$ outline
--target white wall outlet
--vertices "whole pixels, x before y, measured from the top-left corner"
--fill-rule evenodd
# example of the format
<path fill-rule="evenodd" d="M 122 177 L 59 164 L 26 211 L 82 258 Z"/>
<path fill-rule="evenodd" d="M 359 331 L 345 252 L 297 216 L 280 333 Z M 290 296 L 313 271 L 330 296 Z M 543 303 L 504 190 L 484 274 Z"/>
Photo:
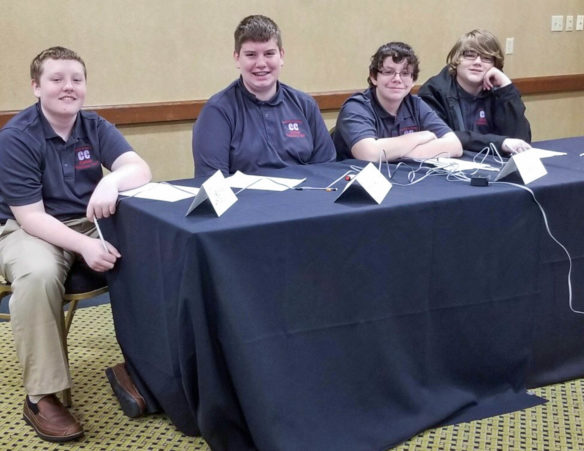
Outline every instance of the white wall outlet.
<path fill-rule="evenodd" d="M 551 16 L 551 30 L 552 32 L 556 32 L 563 31 L 563 24 L 564 22 L 563 15 L 553 15 L 555 16 Z"/>
<path fill-rule="evenodd" d="M 577 16 L 576 25 L 576 29 L 577 31 L 581 31 L 584 30 L 584 15 L 579 15 Z"/>
<path fill-rule="evenodd" d="M 514 38 L 512 37 L 506 39 L 505 54 L 509 55 L 514 53 Z"/>
<path fill-rule="evenodd" d="M 574 16 L 572 15 L 567 15 L 566 18 L 565 26 L 565 30 L 566 32 L 575 30 L 574 29 Z"/>

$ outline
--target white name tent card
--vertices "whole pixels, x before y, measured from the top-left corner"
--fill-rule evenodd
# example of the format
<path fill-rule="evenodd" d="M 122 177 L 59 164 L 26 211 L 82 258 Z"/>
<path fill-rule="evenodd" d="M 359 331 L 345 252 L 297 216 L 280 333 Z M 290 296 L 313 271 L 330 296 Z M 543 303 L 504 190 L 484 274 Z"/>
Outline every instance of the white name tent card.
<path fill-rule="evenodd" d="M 514 154 L 501 169 L 495 180 L 499 180 L 507 176 L 516 171 L 517 171 L 525 184 L 528 184 L 547 174 L 547 171 L 541 161 L 537 154 L 527 151 L 515 154 Z"/>
<path fill-rule="evenodd" d="M 345 194 L 354 189 L 358 186 L 364 190 L 377 204 L 380 204 L 391 189 L 392 185 L 379 171 L 371 162 L 366 167 L 361 170 L 351 181 L 350 180 L 335 201 L 335 202 L 345 196 Z"/>
<path fill-rule="evenodd" d="M 170 202 L 181 200 L 195 196 L 198 192 L 198 188 L 186 186 L 173 185 L 165 182 L 151 182 L 136 188 L 120 192 L 119 194 L 123 196 Z"/>
<path fill-rule="evenodd" d="M 468 170 L 479 170 L 498 171 L 498 169 L 488 164 L 471 161 L 452 158 L 439 157 L 437 158 L 431 158 L 423 160 L 416 160 L 424 163 L 429 164 L 449 172 L 456 172 Z"/>
<path fill-rule="evenodd" d="M 200 205 L 204 202 L 208 200 L 218 217 L 219 217 L 233 205 L 237 200 L 236 196 L 228 185 L 226 180 L 219 170 L 206 180 L 202 185 L 198 193 L 186 212 L 185 216 L 187 216 Z"/>
<path fill-rule="evenodd" d="M 257 190 L 280 191 L 284 191 L 295 187 L 307 179 L 297 179 L 276 177 L 249 175 L 236 170 L 236 173 L 227 178 L 230 187 L 235 188 L 240 188 Z"/>
<path fill-rule="evenodd" d="M 554 151 L 543 149 L 535 148 L 531 148 L 527 150 L 522 153 L 528 152 L 531 154 L 536 155 L 539 159 L 546 158 L 557 156 L 564 156 L 568 154 L 565 152 Z"/>

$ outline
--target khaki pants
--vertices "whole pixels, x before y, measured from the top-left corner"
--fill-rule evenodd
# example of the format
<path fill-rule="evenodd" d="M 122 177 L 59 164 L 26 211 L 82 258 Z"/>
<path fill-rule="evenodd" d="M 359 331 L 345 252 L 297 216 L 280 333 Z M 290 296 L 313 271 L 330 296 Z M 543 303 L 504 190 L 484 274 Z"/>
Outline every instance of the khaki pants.
<path fill-rule="evenodd" d="M 74 253 L 64 250 L 28 234 L 13 220 L 8 220 L 4 226 L 0 226 L 0 274 L 11 284 L 13 293 L 9 303 L 11 322 L 17 355 L 23 370 L 23 384 L 28 394 L 35 395 L 55 393 L 71 387 L 71 381 L 66 354 L 62 339 L 64 327 L 63 304 L 64 282 L 75 257 Z M 96 237 L 97 233 L 94 224 L 83 218 L 63 222 L 70 228 L 86 235 Z"/>

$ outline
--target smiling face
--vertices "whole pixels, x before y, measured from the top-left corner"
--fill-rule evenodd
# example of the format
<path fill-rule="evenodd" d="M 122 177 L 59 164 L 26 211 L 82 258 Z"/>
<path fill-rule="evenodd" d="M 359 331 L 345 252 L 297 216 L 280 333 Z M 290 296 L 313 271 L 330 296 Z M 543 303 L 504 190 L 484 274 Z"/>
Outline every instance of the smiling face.
<path fill-rule="evenodd" d="M 462 35 L 451 49 L 447 56 L 447 61 L 449 73 L 457 80 L 459 85 L 466 91 L 474 95 L 478 94 L 482 88 L 483 79 L 487 71 L 494 67 L 502 71 L 504 64 L 504 55 L 497 39 L 491 32 L 483 29 L 475 29 Z"/>
<path fill-rule="evenodd" d="M 242 44 L 239 52 L 234 52 L 234 58 L 236 62 L 236 66 L 240 71 L 245 87 L 260 100 L 268 100 L 275 95 L 277 83 L 281 68 L 283 65 L 284 50 L 278 48 L 277 39 L 273 38 L 268 41 L 264 42 L 247 41 Z"/>
<path fill-rule="evenodd" d="M 43 113 L 50 122 L 66 119 L 70 119 L 77 115 L 84 103 L 87 89 L 84 69 L 81 63 L 75 60 L 63 59 L 55 59 L 49 58 L 44 61 L 42 67 L 42 72 L 37 82 L 33 79 L 32 84 L 34 94 L 40 101 Z"/>
<path fill-rule="evenodd" d="M 383 65 L 374 78 L 371 78 L 371 82 L 376 88 L 376 93 L 379 103 L 390 113 L 395 115 L 403 99 L 408 95 L 412 88 L 414 81 L 412 75 L 412 69 L 408 62 L 404 59 L 397 63 L 393 61 L 392 57 L 388 57 L 383 60 Z"/>
<path fill-rule="evenodd" d="M 484 76 L 488 70 L 492 68 L 494 64 L 493 59 L 488 56 L 483 56 L 474 51 L 465 51 L 460 59 L 456 69 L 456 77 L 457 81 L 464 90 L 475 95 L 482 89 Z"/>

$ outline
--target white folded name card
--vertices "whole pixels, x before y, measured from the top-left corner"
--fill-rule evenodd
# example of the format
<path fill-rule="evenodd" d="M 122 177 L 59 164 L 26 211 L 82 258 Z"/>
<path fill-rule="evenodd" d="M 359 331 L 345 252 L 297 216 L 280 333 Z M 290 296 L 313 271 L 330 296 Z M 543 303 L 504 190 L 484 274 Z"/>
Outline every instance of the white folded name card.
<path fill-rule="evenodd" d="M 193 201 L 186 212 L 185 216 L 187 216 L 200 205 L 207 200 L 209 201 L 218 217 L 219 217 L 233 205 L 238 199 L 229 186 L 221 171 L 218 171 L 206 180 L 202 185 Z"/>
<path fill-rule="evenodd" d="M 347 184 L 335 201 L 335 202 L 345 196 L 345 193 L 355 189 L 358 184 L 377 204 L 380 204 L 391 189 L 392 185 L 379 171 L 372 163 L 370 163 L 364 168 L 350 181 Z"/>
<path fill-rule="evenodd" d="M 495 180 L 499 180 L 517 171 L 525 184 L 528 184 L 547 174 L 547 172 L 539 157 L 528 151 L 514 154 L 501 169 Z"/>

